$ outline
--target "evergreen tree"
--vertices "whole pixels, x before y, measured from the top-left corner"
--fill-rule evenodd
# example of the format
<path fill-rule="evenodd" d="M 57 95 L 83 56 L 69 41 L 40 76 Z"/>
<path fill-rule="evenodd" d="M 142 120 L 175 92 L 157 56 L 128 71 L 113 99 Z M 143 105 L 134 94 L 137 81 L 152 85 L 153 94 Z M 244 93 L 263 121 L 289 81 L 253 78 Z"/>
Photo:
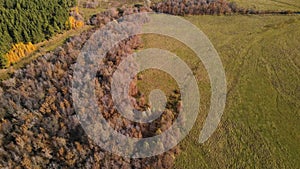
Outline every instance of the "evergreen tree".
<path fill-rule="evenodd" d="M 37 43 L 49 38 L 55 34 L 56 32 L 60 32 L 66 28 L 65 24 L 69 17 L 69 8 L 76 5 L 76 0 L 0 0 L 0 63 L 0 68 L 3 67 L 3 62 L 5 62 L 4 55 L 11 49 L 12 45 L 21 42 L 27 43 L 30 42 Z"/>

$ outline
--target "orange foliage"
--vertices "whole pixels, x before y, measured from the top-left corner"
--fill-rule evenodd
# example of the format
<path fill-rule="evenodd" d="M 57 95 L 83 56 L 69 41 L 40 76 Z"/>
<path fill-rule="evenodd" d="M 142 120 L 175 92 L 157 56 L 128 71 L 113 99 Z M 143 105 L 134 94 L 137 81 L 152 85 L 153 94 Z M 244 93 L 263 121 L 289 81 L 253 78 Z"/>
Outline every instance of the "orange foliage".
<path fill-rule="evenodd" d="M 76 5 L 76 7 L 71 8 L 70 12 L 70 16 L 68 21 L 66 23 L 69 27 L 71 29 L 76 29 L 81 27 L 84 26 L 84 22 L 80 19 L 78 18 L 81 18 L 77 16 L 82 16 L 79 13 L 79 9 Z"/>
<path fill-rule="evenodd" d="M 30 42 L 27 44 L 25 44 L 21 42 L 22 43 L 14 44 L 11 50 L 4 56 L 7 60 L 9 65 L 13 63 L 15 63 L 22 59 L 22 58 L 36 50 L 36 47 Z"/>
<path fill-rule="evenodd" d="M 76 29 L 81 27 L 84 26 L 84 22 L 82 21 L 77 20 L 72 16 L 69 17 L 70 28 L 72 29 Z"/>

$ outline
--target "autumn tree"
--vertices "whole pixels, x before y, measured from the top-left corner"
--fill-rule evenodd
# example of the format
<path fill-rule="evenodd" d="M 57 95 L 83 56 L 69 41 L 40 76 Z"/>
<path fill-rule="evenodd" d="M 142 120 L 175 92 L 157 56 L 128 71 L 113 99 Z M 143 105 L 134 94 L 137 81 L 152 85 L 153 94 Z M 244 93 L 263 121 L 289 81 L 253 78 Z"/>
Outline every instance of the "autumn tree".
<path fill-rule="evenodd" d="M 60 32 L 65 29 L 67 29 L 65 22 L 69 20 L 69 9 L 76 5 L 76 0 L 12 0 L 0 0 L 0 55 L 0 68 L 7 64 L 4 55 L 8 53 L 12 49 L 14 44 L 24 43 L 28 43 L 30 42 L 34 44 L 42 41 L 51 37 L 56 33 Z"/>

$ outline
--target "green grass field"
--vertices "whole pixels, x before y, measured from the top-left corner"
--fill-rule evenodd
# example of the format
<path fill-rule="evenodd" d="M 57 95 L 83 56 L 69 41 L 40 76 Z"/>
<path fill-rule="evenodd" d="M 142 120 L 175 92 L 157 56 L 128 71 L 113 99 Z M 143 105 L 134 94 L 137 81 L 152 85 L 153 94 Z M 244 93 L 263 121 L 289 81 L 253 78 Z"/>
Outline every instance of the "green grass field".
<path fill-rule="evenodd" d="M 238 6 L 246 8 L 248 8 L 260 10 L 276 10 L 278 11 L 283 10 L 300 11 L 300 1 L 298 0 L 231 0 L 229 1 L 237 2 Z"/>
<path fill-rule="evenodd" d="M 191 50 L 178 41 L 164 37 L 153 35 L 143 35 L 144 48 L 154 47 L 166 49 L 180 56 L 193 71 L 199 85 L 201 100 L 200 112 L 196 124 L 188 136 L 180 144 L 182 151 L 176 158 L 175 168 L 181 169 L 188 168 L 194 169 L 209 168 L 286 168 L 295 169 L 300 168 L 300 85 L 300 16 L 258 15 L 234 15 L 230 16 L 190 16 L 184 17 L 195 25 L 207 35 L 218 52 L 224 65 L 228 85 L 227 104 L 220 124 L 216 132 L 203 144 L 198 144 L 198 138 L 210 105 L 210 84 L 207 73 L 201 62 Z M 169 96 L 177 87 L 175 81 L 168 75 L 156 70 L 149 70 L 142 73 L 143 77 L 137 87 L 147 96 L 152 89 L 160 88 Z M 262 10 L 285 10 L 300 11 L 300 0 L 233 0 L 241 7 Z M 64 42 L 68 37 L 76 35 L 82 31 L 71 31 L 57 37 L 44 44 L 40 51 L 26 58 L 8 70 L 0 70 L 0 80 L 8 78 L 10 73 L 32 61 L 46 52 L 53 50 Z M 103 6 L 96 9 L 90 9 L 80 8 L 86 19 L 100 10 L 103 11 Z"/>
<path fill-rule="evenodd" d="M 218 129 L 206 143 L 201 145 L 197 141 L 210 104 L 210 84 L 205 70 L 199 59 L 197 59 L 192 51 L 179 42 L 165 37 L 159 37 L 155 35 L 144 35 L 143 40 L 146 48 L 153 47 L 166 49 L 180 56 L 192 69 L 198 81 L 201 97 L 201 104 L 199 116 L 196 124 L 190 134 L 180 145 L 183 150 L 176 160 L 175 168 L 258 168 L 300 168 L 300 147 L 299 143 L 300 137 L 300 85 L 300 59 L 299 55 L 300 51 L 300 16 L 241 16 L 190 16 L 185 18 L 201 29 L 209 38 L 218 52 L 225 68 L 228 85 L 227 103 L 225 111 Z M 138 83 L 138 88 L 148 94 L 151 89 L 159 87 L 168 94 L 176 87 L 175 82 L 167 75 L 158 71 L 149 70 L 142 73 L 144 79 Z"/>

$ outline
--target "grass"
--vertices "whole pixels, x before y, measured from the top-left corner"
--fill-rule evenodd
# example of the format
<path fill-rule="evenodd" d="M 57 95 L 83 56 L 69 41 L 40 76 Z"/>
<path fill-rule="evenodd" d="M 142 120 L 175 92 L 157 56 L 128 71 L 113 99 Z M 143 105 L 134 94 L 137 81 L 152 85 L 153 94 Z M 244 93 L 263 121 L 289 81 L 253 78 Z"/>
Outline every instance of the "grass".
<path fill-rule="evenodd" d="M 191 50 L 178 41 L 164 37 L 153 35 L 144 35 L 143 39 L 145 48 L 153 47 L 166 49 L 180 56 L 193 71 L 198 83 L 201 96 L 200 112 L 196 124 L 186 139 L 180 143 L 182 151 L 176 159 L 175 168 L 181 169 L 188 168 L 300 168 L 300 148 L 299 144 L 300 136 L 300 89 L 299 85 L 300 51 L 300 16 L 244 16 L 234 15 L 232 16 L 189 16 L 185 18 L 200 28 L 210 39 L 219 53 L 225 68 L 228 84 L 227 105 L 220 125 L 211 138 L 204 144 L 198 144 L 198 138 L 209 108 L 210 100 L 210 84 L 204 66 Z M 159 88 L 169 95 L 177 86 L 174 81 L 169 75 L 156 70 L 148 70 L 141 73 L 143 77 L 138 84 L 138 88 L 147 95 L 153 89 Z M 72 30 L 59 35 L 50 40 L 40 44 L 39 51 L 27 57 L 7 70 L 0 70 L 0 79 L 5 79 L 15 70 L 29 63 L 46 52 L 51 51 L 62 44 L 68 38 L 90 28 L 86 26 L 80 30 Z M 263 10 L 300 10 L 300 4 L 298 0 L 235 0 L 241 7 Z M 87 18 L 103 9 L 80 9 Z"/>
<path fill-rule="evenodd" d="M 70 37 L 77 35 L 86 30 L 90 29 L 93 26 L 89 26 L 87 25 L 82 28 L 74 30 L 65 31 L 64 33 L 56 35 L 49 40 L 48 41 L 44 41 L 38 44 L 35 44 L 38 50 L 35 52 L 23 58 L 23 59 L 6 69 L 0 69 L 0 81 L 2 81 L 9 78 L 13 74 L 15 70 L 23 67 L 27 64 L 39 57 L 47 53 L 47 52 L 55 50 L 57 47 L 62 45 L 65 41 L 67 39 Z M 113 2 L 112 1 L 106 2 L 100 2 L 98 7 L 93 9 L 94 8 L 85 8 L 81 5 L 85 2 L 85 0 L 81 0 L 79 6 L 79 10 L 80 12 L 83 16 L 86 22 L 92 15 L 102 12 L 109 8 L 109 3 Z M 143 2 L 140 0 L 127 0 L 128 4 L 133 4 Z"/>
<path fill-rule="evenodd" d="M 118 4 L 118 6 L 113 6 L 116 7 L 120 7 L 124 4 L 132 5 L 137 4 L 144 4 L 144 1 L 142 0 L 126 0 L 122 2 L 114 0 L 111 0 L 106 2 L 102 0 L 99 0 L 99 4 L 98 7 L 94 8 L 85 8 L 84 9 L 83 4 L 88 1 L 86 0 L 80 0 L 79 7 L 80 13 L 83 14 L 84 19 L 87 20 L 92 16 L 100 12 L 104 11 L 110 7 L 111 7 L 110 4 Z M 160 0 L 156 0 L 152 2 L 156 2 Z"/>
<path fill-rule="evenodd" d="M 47 53 L 48 52 L 52 51 L 63 44 L 68 38 L 79 34 L 84 31 L 89 29 L 93 27 L 87 25 L 79 29 L 74 30 L 70 30 L 63 33 L 62 34 L 58 34 L 47 41 L 44 41 L 38 44 L 36 44 L 37 48 L 37 51 L 28 56 L 23 58 L 23 59 L 11 66 L 7 69 L 0 69 L 0 81 L 4 80 L 9 78 L 11 74 L 13 74 L 15 70 L 19 69 L 23 67 L 39 57 Z"/>
<path fill-rule="evenodd" d="M 88 30 L 88 29 L 92 28 L 92 26 L 86 25 L 84 27 L 77 29 L 69 30 L 62 33 L 54 36 L 49 40 L 44 41 L 35 45 L 38 49 L 33 53 L 25 57 L 21 60 L 13 65 L 6 69 L 0 69 L 0 81 L 2 81 L 9 78 L 14 72 L 16 70 L 23 67 L 39 57 L 42 56 L 48 52 L 55 50 L 57 47 L 63 45 L 65 41 L 69 38 L 73 36 L 78 35 L 84 31 Z M 93 9 L 83 8 L 80 4 L 79 10 L 82 15 L 83 13 L 83 16 L 86 22 L 92 15 L 93 15 L 103 11 L 108 8 L 108 3 L 106 2 L 101 2 L 98 8 Z"/>
<path fill-rule="evenodd" d="M 248 8 L 260 10 L 273 10 L 278 11 L 283 10 L 300 11 L 300 1 L 298 0 L 231 0 L 229 1 L 237 2 L 238 6 L 246 8 Z"/>
<path fill-rule="evenodd" d="M 201 98 L 201 104 L 199 116 L 196 124 L 186 139 L 182 141 L 180 145 L 184 151 L 176 159 L 175 168 L 187 168 L 300 168 L 300 148 L 299 144 L 300 136 L 300 94 L 299 90 L 300 78 L 299 74 L 300 62 L 299 58 L 300 47 L 300 16 L 235 16 L 188 16 L 187 19 L 201 29 L 211 40 L 218 52 L 224 65 L 228 84 L 227 105 L 219 128 L 207 142 L 201 145 L 197 141 L 210 104 L 210 84 L 205 70 L 192 51 L 179 42 L 165 37 L 159 37 L 155 35 L 144 35 L 143 40 L 145 44 L 145 48 L 154 47 L 166 49 L 180 56 L 192 69 L 198 81 Z M 169 76 L 166 83 L 162 83 L 163 79 L 155 77 L 164 76 L 150 70 L 142 73 L 144 78 L 139 82 L 138 87 L 148 93 L 150 89 L 154 89 L 160 80 L 161 87 L 167 92 L 176 87 L 174 84 L 169 84 Z"/>
<path fill-rule="evenodd" d="M 99 0 L 99 5 L 95 8 L 87 8 L 83 7 L 83 4 L 88 0 L 81 0 L 79 4 L 78 3 L 79 7 L 79 10 L 80 12 L 83 16 L 85 20 L 86 21 L 91 18 L 91 16 L 95 15 L 96 14 L 104 11 L 109 8 L 109 4 L 108 2 L 100 1 Z"/>

